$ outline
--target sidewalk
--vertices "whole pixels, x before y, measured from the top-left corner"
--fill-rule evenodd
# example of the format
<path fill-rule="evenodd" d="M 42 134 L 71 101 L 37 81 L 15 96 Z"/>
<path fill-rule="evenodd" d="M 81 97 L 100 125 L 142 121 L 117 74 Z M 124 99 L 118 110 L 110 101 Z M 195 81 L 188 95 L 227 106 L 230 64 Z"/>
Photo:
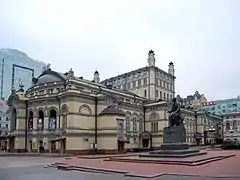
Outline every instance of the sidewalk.
<path fill-rule="evenodd" d="M 23 156 L 30 157 L 51 157 L 49 158 L 57 157 L 55 158 L 60 157 L 71 157 L 74 155 L 64 154 L 48 153 L 20 153 L 4 152 L 0 152 L 0 157 L 7 157 L 18 156 L 25 157 Z"/>

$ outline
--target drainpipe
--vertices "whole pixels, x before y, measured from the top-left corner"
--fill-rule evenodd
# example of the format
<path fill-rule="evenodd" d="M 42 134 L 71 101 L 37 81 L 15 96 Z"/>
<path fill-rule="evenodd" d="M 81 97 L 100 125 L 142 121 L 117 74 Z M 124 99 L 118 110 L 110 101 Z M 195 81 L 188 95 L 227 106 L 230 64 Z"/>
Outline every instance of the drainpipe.
<path fill-rule="evenodd" d="M 145 133 L 145 120 L 146 120 L 145 116 L 146 112 L 146 107 L 143 106 L 143 129 Z"/>
<path fill-rule="evenodd" d="M 196 134 L 197 132 L 197 111 L 195 111 L 195 122 Z"/>
<path fill-rule="evenodd" d="M 97 128 L 98 124 L 97 119 L 97 112 L 98 108 L 97 110 L 98 101 L 98 97 L 96 95 L 95 100 L 95 138 L 94 142 L 95 140 L 94 147 L 94 152 L 96 155 L 97 151 L 97 145 L 98 137 L 97 139 L 98 133 Z"/>
<path fill-rule="evenodd" d="M 58 129 L 60 129 L 60 118 L 61 104 L 59 96 L 58 99 L 58 103 L 59 107 L 58 114 Z"/>
<path fill-rule="evenodd" d="M 25 122 L 25 152 L 29 151 L 27 149 L 27 139 L 28 133 L 27 135 L 28 129 L 28 103 L 29 102 L 25 101 L 26 106 L 25 117 L 26 115 Z"/>

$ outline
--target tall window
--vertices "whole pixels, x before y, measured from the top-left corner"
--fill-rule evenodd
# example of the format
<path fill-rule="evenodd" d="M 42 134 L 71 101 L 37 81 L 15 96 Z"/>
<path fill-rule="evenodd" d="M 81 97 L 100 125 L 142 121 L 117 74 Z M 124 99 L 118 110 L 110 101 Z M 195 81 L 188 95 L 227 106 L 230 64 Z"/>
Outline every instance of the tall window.
<path fill-rule="evenodd" d="M 151 132 L 155 133 L 158 132 L 158 120 L 160 120 L 160 117 L 158 113 L 154 112 L 152 112 L 149 117 L 149 119 L 151 122 Z"/>
<path fill-rule="evenodd" d="M 133 88 L 137 87 L 136 86 L 136 81 L 133 81 L 132 84 Z"/>
<path fill-rule="evenodd" d="M 158 99 L 158 90 L 156 90 L 156 96 Z"/>
<path fill-rule="evenodd" d="M 137 121 L 136 117 L 133 117 L 133 132 L 136 133 L 137 131 Z"/>
<path fill-rule="evenodd" d="M 166 100 L 166 93 L 164 91 L 163 97 L 164 95 L 163 99 Z"/>
<path fill-rule="evenodd" d="M 151 132 L 154 133 L 158 132 L 158 123 L 156 122 L 152 123 L 151 124 Z"/>
<path fill-rule="evenodd" d="M 228 121 L 226 124 L 226 131 L 230 130 L 230 123 Z"/>
<path fill-rule="evenodd" d="M 160 99 L 162 99 L 162 91 L 160 91 Z"/>
<path fill-rule="evenodd" d="M 144 97 L 147 97 L 147 90 L 145 88 L 144 93 Z"/>
<path fill-rule="evenodd" d="M 169 101 L 169 94 L 167 92 L 167 101 Z"/>
<path fill-rule="evenodd" d="M 144 78 L 143 80 L 143 84 L 146 85 L 147 85 L 147 78 Z"/>
<path fill-rule="evenodd" d="M 143 123 L 143 117 L 139 117 L 139 131 L 142 132 L 143 132 L 143 125 L 144 121 Z"/>
<path fill-rule="evenodd" d="M 138 86 L 141 86 L 141 79 L 139 79 L 138 82 Z"/>
<path fill-rule="evenodd" d="M 235 120 L 233 123 L 233 129 L 236 130 L 238 129 L 237 122 Z"/>
<path fill-rule="evenodd" d="M 130 118 L 128 114 L 126 117 L 126 133 L 130 133 L 130 129 L 131 131 L 130 126 Z"/>

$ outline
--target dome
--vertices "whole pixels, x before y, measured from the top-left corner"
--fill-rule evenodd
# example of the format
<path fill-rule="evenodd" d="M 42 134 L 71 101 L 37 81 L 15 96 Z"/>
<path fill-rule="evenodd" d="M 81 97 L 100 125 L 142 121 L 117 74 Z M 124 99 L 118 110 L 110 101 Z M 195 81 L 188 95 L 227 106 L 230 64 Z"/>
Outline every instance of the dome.
<path fill-rule="evenodd" d="M 54 71 L 48 70 L 46 71 L 45 71 L 36 79 L 35 80 L 34 85 L 41 85 L 49 83 L 58 82 L 65 81 L 67 77 L 64 75 L 60 73 Z"/>
<path fill-rule="evenodd" d="M 100 114 L 101 115 L 116 115 L 125 116 L 125 113 L 121 110 L 118 109 L 114 106 L 109 106 L 103 110 Z"/>

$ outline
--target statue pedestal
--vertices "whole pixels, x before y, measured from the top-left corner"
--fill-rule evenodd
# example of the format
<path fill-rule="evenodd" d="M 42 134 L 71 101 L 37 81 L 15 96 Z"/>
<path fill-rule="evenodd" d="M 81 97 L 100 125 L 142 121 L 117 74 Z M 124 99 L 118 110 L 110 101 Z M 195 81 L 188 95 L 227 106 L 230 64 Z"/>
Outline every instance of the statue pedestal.
<path fill-rule="evenodd" d="M 183 158 L 188 157 L 202 155 L 207 153 L 205 152 L 201 152 L 197 149 L 189 149 L 189 146 L 187 142 L 186 144 L 186 130 L 183 124 L 179 126 L 173 126 L 165 127 L 163 131 L 163 143 L 160 148 L 160 150 L 150 152 L 148 156 L 149 157 L 156 157 L 179 158 Z"/>
<path fill-rule="evenodd" d="M 163 131 L 163 143 L 160 148 L 162 150 L 180 150 L 189 149 L 189 145 L 186 142 L 186 130 L 184 126 L 183 125 L 181 126 L 173 126 L 165 127 Z"/>

